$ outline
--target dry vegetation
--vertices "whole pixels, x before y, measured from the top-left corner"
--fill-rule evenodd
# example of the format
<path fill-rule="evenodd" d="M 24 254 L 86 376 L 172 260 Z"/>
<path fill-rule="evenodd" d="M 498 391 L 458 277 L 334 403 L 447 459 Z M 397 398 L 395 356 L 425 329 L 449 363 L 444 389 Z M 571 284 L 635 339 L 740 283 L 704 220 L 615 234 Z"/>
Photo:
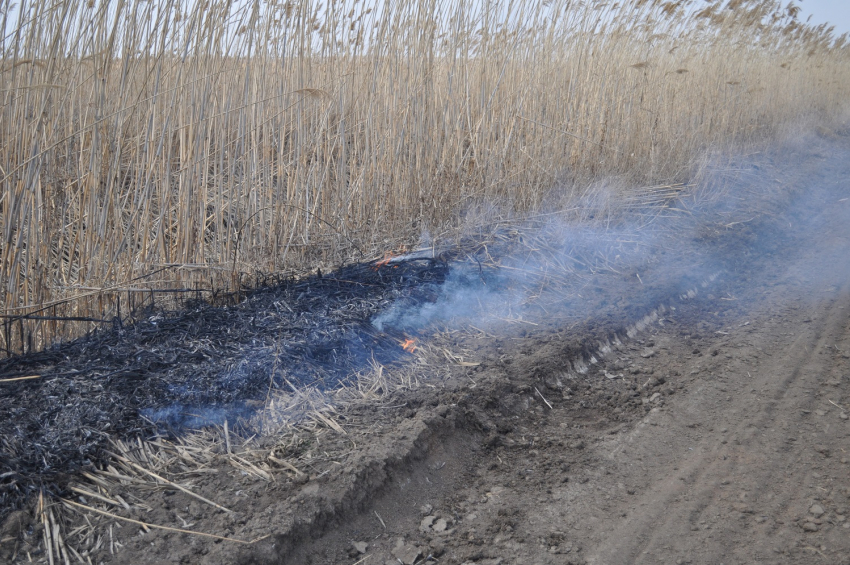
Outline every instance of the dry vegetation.
<path fill-rule="evenodd" d="M 235 289 L 244 274 L 338 263 L 417 239 L 425 229 L 440 237 L 456 226 L 463 212 L 485 202 L 520 213 L 567 203 L 592 179 L 617 177 L 628 187 L 691 180 L 703 155 L 766 142 L 792 125 L 836 120 L 850 91 L 846 39 L 797 22 L 795 9 L 769 0 L 578 2 L 565 1 L 424 2 L 238 2 L 207 0 L 34 2 L 16 6 L 4 0 L 0 69 L 0 278 L 4 319 L 0 344 L 8 354 L 83 332 L 92 324 L 51 319 L 72 316 L 108 319 L 119 314 L 119 296 L 138 306 L 143 290 L 174 288 Z"/>

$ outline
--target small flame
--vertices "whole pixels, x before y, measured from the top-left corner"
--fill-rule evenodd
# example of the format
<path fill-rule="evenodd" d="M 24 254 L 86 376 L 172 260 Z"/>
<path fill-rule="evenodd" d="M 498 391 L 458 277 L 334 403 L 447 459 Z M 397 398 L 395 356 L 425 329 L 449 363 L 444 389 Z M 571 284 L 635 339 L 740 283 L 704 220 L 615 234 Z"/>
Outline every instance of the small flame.
<path fill-rule="evenodd" d="M 410 353 L 414 352 L 416 348 L 415 344 L 416 340 L 411 338 L 407 338 L 403 343 L 402 341 L 401 346 L 406 352 Z"/>
<path fill-rule="evenodd" d="M 373 270 L 377 270 L 385 266 L 389 265 L 392 259 L 400 256 L 406 253 L 408 249 L 406 245 L 402 245 L 397 252 L 391 251 L 386 251 L 382 259 L 373 266 Z M 397 266 L 393 267 L 397 269 Z"/>
<path fill-rule="evenodd" d="M 377 262 L 373 268 L 373 270 L 377 270 L 389 264 L 392 258 L 396 256 L 392 251 L 386 251 L 384 255 L 383 259 Z"/>

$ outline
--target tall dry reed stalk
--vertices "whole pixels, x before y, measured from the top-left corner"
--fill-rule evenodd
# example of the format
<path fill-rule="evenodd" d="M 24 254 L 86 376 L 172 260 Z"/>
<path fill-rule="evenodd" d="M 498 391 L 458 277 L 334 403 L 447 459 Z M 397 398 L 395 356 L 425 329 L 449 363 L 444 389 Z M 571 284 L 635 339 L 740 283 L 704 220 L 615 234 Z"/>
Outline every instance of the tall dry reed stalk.
<path fill-rule="evenodd" d="M 0 276 L 3 320 L 0 344 L 7 354 L 84 332 L 91 324 L 50 319 L 71 316 L 105 319 L 117 315 L 120 295 L 132 304 L 143 290 L 170 288 L 235 288 L 241 273 L 340 262 L 416 236 L 426 228 L 439 233 L 474 203 L 495 201 L 521 212 L 535 209 L 549 197 L 569 198 L 572 187 L 601 176 L 619 176 L 636 185 L 687 180 L 699 155 L 765 141 L 792 122 L 835 119 L 844 109 L 850 87 L 846 38 L 797 22 L 795 10 L 770 0 L 588 2 L 519 0 L 390 2 L 304 2 L 206 0 L 20 1 L 3 0 L 0 76 Z M 26 313 L 48 319 L 14 319 Z"/>

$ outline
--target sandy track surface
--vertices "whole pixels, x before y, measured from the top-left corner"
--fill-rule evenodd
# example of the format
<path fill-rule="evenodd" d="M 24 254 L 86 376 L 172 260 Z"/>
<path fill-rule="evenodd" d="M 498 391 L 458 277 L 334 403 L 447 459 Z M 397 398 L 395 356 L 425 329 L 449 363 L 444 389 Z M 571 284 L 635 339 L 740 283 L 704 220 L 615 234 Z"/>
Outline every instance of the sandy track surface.
<path fill-rule="evenodd" d="M 599 442 L 600 455 L 612 465 L 613 482 L 633 485 L 634 495 L 616 497 L 610 509 L 600 516 L 585 514 L 587 521 L 602 520 L 587 543 L 586 560 L 590 563 L 698 563 L 807 562 L 844 563 L 850 555 L 850 535 L 847 518 L 850 489 L 850 426 L 847 421 L 850 341 L 850 287 L 843 276 L 825 279 L 808 265 L 800 272 L 792 271 L 776 284 L 783 287 L 741 327 L 699 345 L 709 356 L 693 356 L 681 365 L 689 383 L 688 391 L 657 411 L 652 411 L 632 429 Z M 799 296 L 799 283 L 815 292 L 817 296 Z M 588 507 L 599 507 L 605 503 L 590 493 Z"/>

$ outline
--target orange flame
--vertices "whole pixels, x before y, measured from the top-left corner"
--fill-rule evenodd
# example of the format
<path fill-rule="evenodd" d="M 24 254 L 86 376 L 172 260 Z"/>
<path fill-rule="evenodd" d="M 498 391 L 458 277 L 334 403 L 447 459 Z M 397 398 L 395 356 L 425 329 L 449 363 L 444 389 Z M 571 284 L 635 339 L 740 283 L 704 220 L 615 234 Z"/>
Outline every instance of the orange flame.
<path fill-rule="evenodd" d="M 415 351 L 416 347 L 415 344 L 417 340 L 409 338 L 402 342 L 401 346 L 406 352 L 411 353 Z"/>
<path fill-rule="evenodd" d="M 399 249 L 397 253 L 392 251 L 386 251 L 382 259 L 373 266 L 373 270 L 377 270 L 385 266 L 389 265 L 392 259 L 401 255 L 407 252 L 408 248 L 406 245 L 402 245 Z M 395 265 L 394 268 L 398 268 Z"/>
<path fill-rule="evenodd" d="M 387 250 L 384 254 L 383 259 L 376 263 L 372 270 L 376 270 L 389 264 L 392 258 L 396 256 L 393 252 Z"/>

